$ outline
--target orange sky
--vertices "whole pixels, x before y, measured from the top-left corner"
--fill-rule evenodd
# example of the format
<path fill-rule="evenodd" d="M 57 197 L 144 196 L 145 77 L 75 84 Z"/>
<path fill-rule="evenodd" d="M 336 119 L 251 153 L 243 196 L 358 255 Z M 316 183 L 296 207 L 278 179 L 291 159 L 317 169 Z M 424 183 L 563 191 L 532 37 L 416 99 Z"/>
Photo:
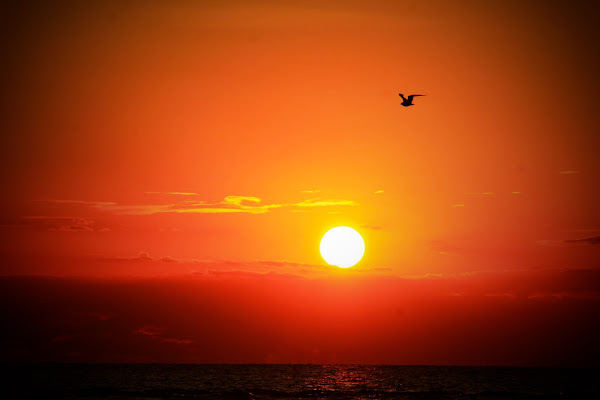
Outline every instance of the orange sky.
<path fill-rule="evenodd" d="M 437 364 L 594 364 L 600 355 L 584 346 L 598 335 L 600 288 L 600 238 L 598 136 L 598 7 L 590 2 L 474 1 L 295 1 L 167 2 L 61 2 L 25 6 L 16 2 L 0 6 L 4 66 L 2 70 L 2 164 L 4 184 L 0 215 L 1 286 L 13 288 L 1 295 L 3 303 L 25 305 L 1 311 L 18 326 L 0 337 L 8 360 L 246 362 L 351 362 Z M 321 235 L 336 225 L 349 225 L 360 231 L 366 241 L 366 255 L 356 267 L 343 271 L 325 264 L 318 252 Z M 411 108 L 401 108 L 398 92 L 423 94 Z M 89 332 L 94 323 L 113 336 L 96 337 Z M 47 307 L 54 319 L 41 317 L 40 307 L 61 292 Z M 155 305 L 134 314 L 139 298 Z M 100 289 L 108 285 L 118 294 L 113 300 Z M 462 326 L 443 341 L 439 337 L 458 324 Z M 81 309 L 67 304 L 80 298 Z M 201 345 L 214 340 L 211 352 Z"/>

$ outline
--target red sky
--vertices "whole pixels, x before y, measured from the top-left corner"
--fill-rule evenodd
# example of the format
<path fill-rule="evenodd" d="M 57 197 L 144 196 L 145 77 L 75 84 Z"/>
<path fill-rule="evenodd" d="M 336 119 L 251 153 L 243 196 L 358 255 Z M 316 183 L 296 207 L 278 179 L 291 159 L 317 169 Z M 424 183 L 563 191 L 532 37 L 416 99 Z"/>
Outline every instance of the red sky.
<path fill-rule="evenodd" d="M 58 2 L 30 5 L 6 1 L 0 8 L 3 62 L 1 78 L 3 194 L 0 207 L 1 307 L 0 361 L 159 362 L 347 362 L 417 364 L 597 365 L 600 304 L 600 164 L 598 160 L 598 6 L 590 2 L 482 1 L 297 1 L 167 2 Z M 319 256 L 319 240 L 329 228 L 340 225 L 352 226 L 364 236 L 367 251 L 361 263 L 346 271 L 327 265 Z M 401 107 L 398 92 L 426 94 L 408 108 Z"/>

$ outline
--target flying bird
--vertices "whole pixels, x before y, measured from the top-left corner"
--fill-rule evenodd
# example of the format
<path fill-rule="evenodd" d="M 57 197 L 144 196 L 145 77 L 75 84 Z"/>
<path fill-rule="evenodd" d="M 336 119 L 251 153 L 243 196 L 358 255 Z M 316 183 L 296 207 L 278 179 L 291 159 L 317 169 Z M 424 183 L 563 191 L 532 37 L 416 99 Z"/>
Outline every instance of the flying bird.
<path fill-rule="evenodd" d="M 415 105 L 411 102 L 413 102 L 413 98 L 419 96 L 425 96 L 419 94 L 409 95 L 406 99 L 402 93 L 400 93 L 399 96 L 402 97 L 403 101 L 401 104 L 401 105 L 405 107 L 411 106 Z"/>

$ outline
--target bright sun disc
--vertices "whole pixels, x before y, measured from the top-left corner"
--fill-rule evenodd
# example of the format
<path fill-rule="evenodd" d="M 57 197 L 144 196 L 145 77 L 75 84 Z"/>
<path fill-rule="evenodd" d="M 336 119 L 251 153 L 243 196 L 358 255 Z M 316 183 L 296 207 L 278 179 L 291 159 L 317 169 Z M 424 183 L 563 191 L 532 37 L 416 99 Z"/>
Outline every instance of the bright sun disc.
<path fill-rule="evenodd" d="M 364 255 L 365 245 L 363 238 L 355 229 L 344 226 L 339 226 L 329 230 L 322 238 L 320 244 L 320 252 L 323 258 L 328 264 L 337 266 L 341 268 L 348 268 L 353 266 L 359 262 Z"/>

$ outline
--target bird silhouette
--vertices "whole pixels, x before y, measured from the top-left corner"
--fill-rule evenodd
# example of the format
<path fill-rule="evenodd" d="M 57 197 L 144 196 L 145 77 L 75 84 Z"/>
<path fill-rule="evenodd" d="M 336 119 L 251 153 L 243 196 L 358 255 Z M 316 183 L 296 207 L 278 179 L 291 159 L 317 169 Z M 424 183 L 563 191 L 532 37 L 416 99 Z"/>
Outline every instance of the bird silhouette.
<path fill-rule="evenodd" d="M 411 106 L 415 105 L 411 102 L 413 102 L 413 98 L 419 96 L 425 96 L 419 94 L 409 95 L 406 99 L 402 93 L 400 93 L 399 96 L 402 97 L 403 101 L 401 104 L 401 105 L 405 107 Z"/>

